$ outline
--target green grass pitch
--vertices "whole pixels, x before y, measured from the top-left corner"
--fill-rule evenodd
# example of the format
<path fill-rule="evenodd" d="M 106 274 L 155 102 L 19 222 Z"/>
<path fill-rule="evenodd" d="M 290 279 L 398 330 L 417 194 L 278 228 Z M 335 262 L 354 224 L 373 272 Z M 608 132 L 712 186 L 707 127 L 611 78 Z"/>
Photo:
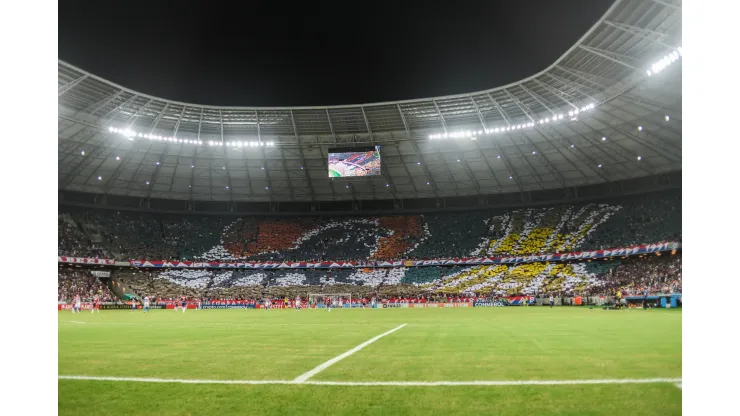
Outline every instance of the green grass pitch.
<path fill-rule="evenodd" d="M 367 341 L 402 324 L 408 324 L 314 375 L 310 382 L 547 381 L 646 379 L 678 379 L 682 374 L 680 310 L 643 310 L 609 311 L 584 308 L 511 307 L 484 308 L 336 310 L 189 310 L 185 313 L 162 309 L 145 314 L 140 311 L 103 311 L 99 314 L 62 312 L 58 313 L 58 375 L 201 380 L 290 380 Z M 676 382 L 595 384 L 459 386 L 267 384 L 195 384 L 59 379 L 59 415 L 141 414 L 152 415 L 255 414 L 409 415 L 416 414 L 579 415 L 668 415 L 681 413 L 681 391 Z"/>

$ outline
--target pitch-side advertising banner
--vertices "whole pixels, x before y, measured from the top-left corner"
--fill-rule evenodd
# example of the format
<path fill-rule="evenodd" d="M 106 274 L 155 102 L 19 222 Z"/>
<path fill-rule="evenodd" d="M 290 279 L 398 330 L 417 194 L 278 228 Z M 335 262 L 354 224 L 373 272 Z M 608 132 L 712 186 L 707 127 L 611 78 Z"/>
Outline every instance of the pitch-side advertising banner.
<path fill-rule="evenodd" d="M 290 269 L 319 268 L 354 268 L 377 267 L 416 267 L 450 265 L 473 265 L 504 264 L 542 262 L 551 262 L 586 259 L 595 259 L 622 256 L 628 256 L 675 250 L 680 248 L 680 243 L 672 242 L 667 242 L 656 244 L 635 246 L 624 248 L 563 253 L 522 256 L 461 258 L 425 260 L 364 261 L 328 262 L 204 262 L 178 261 L 136 260 L 129 261 L 130 266 L 137 267 L 170 268 L 225 268 L 248 269 Z"/>

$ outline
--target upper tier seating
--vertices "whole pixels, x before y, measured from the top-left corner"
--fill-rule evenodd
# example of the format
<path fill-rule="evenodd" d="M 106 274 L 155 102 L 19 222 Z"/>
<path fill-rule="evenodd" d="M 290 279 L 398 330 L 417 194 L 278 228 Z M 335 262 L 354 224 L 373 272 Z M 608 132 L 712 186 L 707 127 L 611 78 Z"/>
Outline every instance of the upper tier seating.
<path fill-rule="evenodd" d="M 284 218 L 179 216 L 102 211 L 74 211 L 60 214 L 59 231 L 59 255 L 100 257 L 106 252 L 121 260 L 194 260 L 209 261 L 232 260 L 255 261 L 334 261 L 424 259 L 490 256 L 520 256 L 628 246 L 681 240 L 681 201 L 680 190 L 651 195 L 630 197 L 604 202 L 492 211 L 488 210 L 431 214 L 358 217 L 288 217 Z M 80 229 L 91 235 L 100 235 L 105 247 L 96 247 Z"/>

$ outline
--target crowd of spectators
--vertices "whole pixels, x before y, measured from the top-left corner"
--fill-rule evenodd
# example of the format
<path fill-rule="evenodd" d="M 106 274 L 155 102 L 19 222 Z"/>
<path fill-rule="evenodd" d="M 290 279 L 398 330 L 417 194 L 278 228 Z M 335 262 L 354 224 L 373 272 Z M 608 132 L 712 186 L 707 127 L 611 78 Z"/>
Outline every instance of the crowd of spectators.
<path fill-rule="evenodd" d="M 96 277 L 91 274 L 89 270 L 78 268 L 70 268 L 60 267 L 58 273 L 58 301 L 63 302 L 71 302 L 75 296 L 80 296 L 83 302 L 91 301 L 96 294 L 101 301 L 112 301 L 114 297 L 106 285 Z"/>
<path fill-rule="evenodd" d="M 469 266 L 459 266 L 334 269 L 239 269 L 235 270 L 199 269 L 156 270 L 116 269 L 112 275 L 118 283 L 139 295 L 165 299 L 175 299 L 179 297 L 226 299 L 260 299 L 265 297 L 306 296 L 312 293 L 351 293 L 355 296 L 413 297 L 442 295 L 501 296 L 527 295 L 540 297 L 546 294 L 561 296 L 612 294 L 619 289 L 625 294 L 641 294 L 646 290 L 652 293 L 681 293 L 681 255 L 666 253 L 659 255 L 655 254 L 618 259 L 552 263 L 546 262 Z M 60 273 L 60 297 L 63 287 Z"/>
<path fill-rule="evenodd" d="M 102 236 L 107 250 L 121 260 L 187 260 L 208 261 L 231 260 L 268 261 L 331 261 L 425 259 L 482 256 L 517 256 L 591 249 L 611 248 L 681 240 L 680 192 L 669 192 L 656 195 L 625 198 L 607 203 L 594 203 L 496 211 L 489 210 L 418 215 L 403 215 L 374 217 L 244 218 L 193 216 L 176 217 L 150 214 L 86 211 L 71 213 L 72 221 L 59 219 L 59 254 L 95 257 L 104 256 L 104 250 L 91 242 L 74 222 L 89 233 Z"/>
<path fill-rule="evenodd" d="M 82 257 L 99 258 L 105 258 L 107 256 L 103 248 L 91 241 L 68 216 L 61 214 L 58 217 L 58 256 Z"/>
<path fill-rule="evenodd" d="M 585 239 L 583 246 L 592 249 L 603 249 L 641 244 L 648 244 L 669 241 L 681 241 L 682 218 L 681 209 L 682 205 L 681 190 L 674 190 L 656 194 L 627 197 L 618 201 L 621 208 L 609 221 L 606 225 L 595 230 Z"/>
<path fill-rule="evenodd" d="M 598 281 L 587 289 L 589 293 L 612 293 L 619 290 L 625 295 L 643 295 L 646 291 L 651 294 L 659 293 L 666 294 L 682 292 L 682 279 L 681 256 L 679 252 L 673 255 L 669 254 L 655 255 L 655 254 L 637 257 L 630 257 L 611 264 L 608 270 L 599 275 Z"/>

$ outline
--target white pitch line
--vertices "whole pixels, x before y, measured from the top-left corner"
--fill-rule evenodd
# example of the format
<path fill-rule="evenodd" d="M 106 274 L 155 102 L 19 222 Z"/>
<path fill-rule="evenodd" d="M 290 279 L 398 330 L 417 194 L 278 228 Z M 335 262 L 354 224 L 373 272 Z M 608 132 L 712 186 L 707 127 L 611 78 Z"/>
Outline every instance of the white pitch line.
<path fill-rule="evenodd" d="M 321 385 L 354 386 L 516 386 L 539 385 L 573 385 L 596 384 L 635 384 L 658 383 L 674 383 L 682 380 L 674 378 L 655 378 L 651 379 L 624 379 L 580 380 L 532 380 L 510 381 L 503 380 L 499 381 L 433 381 L 428 382 L 418 381 L 387 381 L 369 382 L 337 381 L 308 381 L 302 384 Z"/>
<path fill-rule="evenodd" d="M 585 380 L 550 380 L 496 381 L 432 381 L 428 382 L 418 381 L 387 381 L 365 382 L 343 381 L 308 381 L 298 382 L 294 380 L 216 380 L 148 378 L 126 377 L 79 376 L 69 375 L 58 375 L 59 380 L 113 381 L 120 382 L 161 383 L 198 384 L 225 384 L 238 385 L 242 384 L 255 385 L 289 385 L 293 384 L 331 386 L 396 386 L 423 387 L 446 386 L 520 386 L 545 385 L 632 384 L 677 383 L 677 387 L 681 385 L 682 378 L 621 379 Z"/>
<path fill-rule="evenodd" d="M 292 384 L 292 381 L 282 380 L 213 380 L 191 379 L 173 379 L 151 378 L 125 377 L 85 376 L 65 375 L 59 375 L 58 380 L 78 380 L 101 381 L 131 382 L 150 383 L 169 383 L 192 384 Z"/>
<path fill-rule="evenodd" d="M 66 320 L 61 322 L 65 322 L 72 323 L 83 324 L 87 324 L 87 322 L 78 321 Z"/>
<path fill-rule="evenodd" d="M 402 328 L 407 325 L 405 322 L 404 324 L 377 336 L 365 342 L 342 354 L 331 359 L 309 371 L 295 378 L 292 382 L 301 383 L 305 382 L 310 378 L 332 365 L 341 360 L 359 351 L 368 345 L 387 335 L 388 335 Z"/>
<path fill-rule="evenodd" d="M 680 382 L 676 384 L 676 387 L 682 390 L 682 383 Z"/>

